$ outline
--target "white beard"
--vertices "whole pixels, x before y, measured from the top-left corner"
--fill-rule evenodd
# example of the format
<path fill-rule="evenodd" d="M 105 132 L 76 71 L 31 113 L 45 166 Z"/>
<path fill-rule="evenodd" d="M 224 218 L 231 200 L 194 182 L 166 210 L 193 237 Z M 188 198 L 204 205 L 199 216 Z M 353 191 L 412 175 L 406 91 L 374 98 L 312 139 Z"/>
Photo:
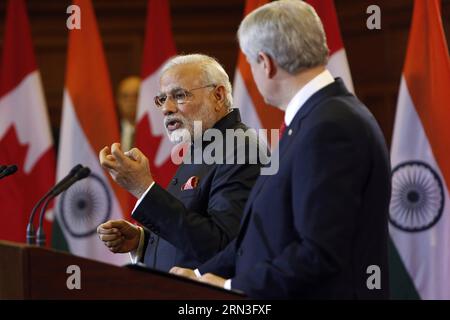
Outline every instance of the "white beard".
<path fill-rule="evenodd" d="M 177 144 L 185 142 L 189 142 L 189 144 L 192 140 L 192 138 L 191 134 L 187 128 L 181 128 L 169 133 L 169 138 L 172 143 Z"/>

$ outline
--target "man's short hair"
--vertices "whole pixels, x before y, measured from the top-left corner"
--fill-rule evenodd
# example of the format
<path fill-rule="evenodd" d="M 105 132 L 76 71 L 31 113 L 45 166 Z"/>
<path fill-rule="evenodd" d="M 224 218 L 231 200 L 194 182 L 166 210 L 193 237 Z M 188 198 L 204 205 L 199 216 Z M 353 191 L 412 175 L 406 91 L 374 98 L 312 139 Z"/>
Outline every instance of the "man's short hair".
<path fill-rule="evenodd" d="M 326 37 L 323 26 L 320 19 L 312 6 L 302 1 L 296 0 L 282 0 L 269 3 L 255 10 L 245 17 L 241 23 L 238 32 L 239 43 L 242 50 L 251 61 L 256 62 L 258 53 L 263 52 L 275 60 L 278 66 L 289 73 L 294 75 L 305 69 L 327 64 L 329 51 L 327 45 Z"/>
<path fill-rule="evenodd" d="M 190 54 L 186 55 L 178 55 L 168 60 L 162 68 L 161 75 L 168 71 L 170 69 L 176 66 L 180 65 L 191 64 L 195 64 L 199 66 L 203 73 L 203 77 L 204 85 L 212 84 L 219 85 L 224 85 L 226 94 L 225 97 L 225 105 L 231 110 L 233 103 L 232 90 L 232 86 L 229 79 L 228 75 L 222 66 L 215 58 L 202 54 Z"/>

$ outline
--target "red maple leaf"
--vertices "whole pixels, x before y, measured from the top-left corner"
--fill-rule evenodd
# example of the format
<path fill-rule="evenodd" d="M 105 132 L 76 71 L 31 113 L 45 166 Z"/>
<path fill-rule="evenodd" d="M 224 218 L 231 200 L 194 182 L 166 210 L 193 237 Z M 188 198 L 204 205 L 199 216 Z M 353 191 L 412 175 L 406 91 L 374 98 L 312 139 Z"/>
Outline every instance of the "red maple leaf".
<path fill-rule="evenodd" d="M 27 154 L 29 148 L 29 144 L 20 144 L 15 127 L 12 125 L 0 141 L 0 164 L 4 165 L 15 164 L 18 166 L 18 171 L 13 175 L 0 180 L 0 221 L 2 221 L 2 226 L 0 229 L 0 239 L 19 242 L 25 242 L 26 229 L 29 215 L 33 207 L 40 198 L 52 187 L 55 182 L 55 160 L 53 147 L 44 152 L 34 165 L 31 172 L 27 174 L 24 171 L 24 165 Z M 47 245 L 51 244 L 51 223 L 44 218 L 44 228 L 47 238 Z M 35 226 L 37 227 L 37 216 Z M 54 205 L 50 204 L 49 208 Z"/>

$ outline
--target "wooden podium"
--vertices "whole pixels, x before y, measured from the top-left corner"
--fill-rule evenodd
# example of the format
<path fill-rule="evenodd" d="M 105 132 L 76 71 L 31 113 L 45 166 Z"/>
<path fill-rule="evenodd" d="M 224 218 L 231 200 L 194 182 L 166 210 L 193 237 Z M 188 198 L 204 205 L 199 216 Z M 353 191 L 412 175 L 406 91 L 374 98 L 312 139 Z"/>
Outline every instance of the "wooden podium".
<path fill-rule="evenodd" d="M 9 242 L 0 241 L 0 299 L 129 299 L 133 300 L 144 299 L 226 299 L 241 299 L 245 296 L 166 273 L 149 269 L 138 269 L 126 267 L 119 267 L 44 248 Z M 67 270 L 70 265 L 79 266 L 81 289 L 69 289 L 66 282 L 71 275 Z"/>

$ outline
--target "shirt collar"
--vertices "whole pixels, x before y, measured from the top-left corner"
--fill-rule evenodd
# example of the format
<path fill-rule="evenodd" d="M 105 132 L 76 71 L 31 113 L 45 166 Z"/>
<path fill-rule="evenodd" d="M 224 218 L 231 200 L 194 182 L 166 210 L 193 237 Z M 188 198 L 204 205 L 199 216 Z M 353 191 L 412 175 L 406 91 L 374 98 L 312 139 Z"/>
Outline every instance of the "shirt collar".
<path fill-rule="evenodd" d="M 310 81 L 298 91 L 289 103 L 286 109 L 284 119 L 286 125 L 289 126 L 292 121 L 297 113 L 307 100 L 314 94 L 323 88 L 330 84 L 334 82 L 334 78 L 328 70 L 325 70 Z"/>

